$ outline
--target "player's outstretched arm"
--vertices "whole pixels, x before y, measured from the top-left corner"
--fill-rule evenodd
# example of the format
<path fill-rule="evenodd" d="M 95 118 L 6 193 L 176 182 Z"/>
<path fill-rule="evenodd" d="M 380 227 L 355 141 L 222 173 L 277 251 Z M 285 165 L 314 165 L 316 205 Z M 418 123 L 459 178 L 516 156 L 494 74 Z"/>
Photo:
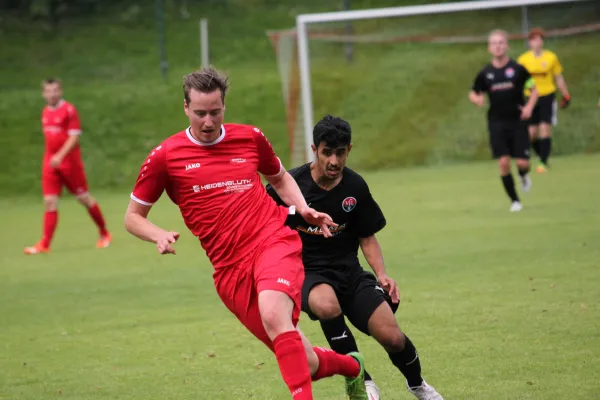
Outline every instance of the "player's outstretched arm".
<path fill-rule="evenodd" d="M 337 226 L 328 214 L 318 212 L 308 206 L 297 183 L 291 175 L 282 167 L 280 171 L 277 175 L 265 177 L 270 184 L 284 203 L 290 206 L 294 206 L 299 214 L 309 223 L 321 227 L 324 237 L 332 237 L 329 228 L 330 226 L 334 227 Z"/>
<path fill-rule="evenodd" d="M 393 303 L 398 303 L 400 299 L 399 290 L 395 281 L 387 275 L 381 248 L 375 235 L 372 235 L 365 238 L 360 238 L 359 241 L 361 249 L 368 263 L 374 272 L 380 284 L 389 294 Z"/>
<path fill-rule="evenodd" d="M 156 226 L 147 219 L 151 206 L 144 205 L 131 199 L 125 215 L 125 226 L 128 232 L 142 240 L 155 243 L 160 254 L 176 254 L 175 250 L 171 245 L 176 242 L 179 237 L 179 233 L 175 232 L 170 232 Z"/>

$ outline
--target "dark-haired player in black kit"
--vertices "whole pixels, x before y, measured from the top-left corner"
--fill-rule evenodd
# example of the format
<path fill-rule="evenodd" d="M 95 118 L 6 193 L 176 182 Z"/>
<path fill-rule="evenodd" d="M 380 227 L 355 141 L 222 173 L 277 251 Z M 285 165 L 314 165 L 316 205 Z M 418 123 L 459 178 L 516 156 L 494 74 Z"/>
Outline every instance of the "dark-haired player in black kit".
<path fill-rule="evenodd" d="M 312 208 L 329 214 L 339 227 L 330 228 L 333 238 L 323 239 L 319 227 L 307 224 L 303 219 L 293 215 L 288 218 L 288 225 L 299 231 L 303 246 L 303 259 L 305 274 L 302 297 L 302 309 L 314 320 L 319 320 L 327 340 L 333 350 L 339 353 L 346 354 L 357 350 L 357 344 L 345 321 L 345 316 L 360 331 L 375 338 L 387 352 L 391 361 L 405 376 L 409 391 L 421 400 L 442 400 L 441 396 L 421 378 L 420 361 L 413 343 L 402 332 L 394 316 L 400 301 L 398 288 L 395 281 L 387 275 L 380 246 L 375 236 L 386 224 L 386 220 L 380 208 L 371 195 L 368 185 L 360 175 L 345 166 L 351 147 L 351 126 L 344 120 L 327 115 L 314 126 L 312 148 L 317 160 L 288 171 L 298 184 L 303 195 Z M 365 370 L 365 383 L 370 400 L 379 400 L 379 390 Z M 358 255 L 359 246 L 376 276 L 366 271 L 360 265 Z M 280 205 L 284 204 L 271 187 L 267 191 Z"/>
<path fill-rule="evenodd" d="M 482 107 L 485 103 L 484 93 L 488 94 L 490 105 L 488 112 L 488 123 L 491 147 L 494 158 L 497 158 L 503 185 L 512 202 L 510 212 L 516 212 L 521 210 L 522 206 L 516 191 L 510 164 L 511 157 L 515 159 L 524 192 L 530 191 L 531 181 L 528 174 L 530 169 L 529 156 L 530 144 L 526 122 L 530 117 L 538 97 L 532 77 L 526 69 L 508 56 L 508 40 L 506 32 L 499 30 L 495 30 L 488 37 L 488 49 L 492 57 L 491 63 L 484 67 L 477 75 L 468 99 L 477 106 Z M 529 100 L 525 104 L 524 88 L 531 89 Z"/>

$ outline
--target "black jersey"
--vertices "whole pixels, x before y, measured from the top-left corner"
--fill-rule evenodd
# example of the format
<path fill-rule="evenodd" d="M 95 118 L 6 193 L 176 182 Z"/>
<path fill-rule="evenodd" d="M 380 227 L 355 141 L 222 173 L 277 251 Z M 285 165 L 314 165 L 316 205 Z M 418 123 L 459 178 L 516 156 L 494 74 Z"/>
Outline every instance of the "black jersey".
<path fill-rule="evenodd" d="M 360 175 L 348 168 L 344 168 L 342 178 L 338 185 L 330 190 L 321 189 L 312 178 L 309 163 L 288 171 L 299 185 L 302 193 L 310 207 L 320 212 L 328 213 L 339 226 L 331 230 L 333 237 L 327 238 L 322 236 L 321 228 L 309 225 L 300 215 L 288 216 L 287 225 L 299 232 L 303 245 L 303 262 L 306 269 L 318 269 L 329 266 L 334 266 L 339 268 L 355 266 L 359 264 L 358 258 L 359 238 L 366 238 L 380 231 L 386 224 L 385 218 L 380 208 L 371 195 L 368 185 Z M 279 205 L 285 205 L 269 184 L 267 191 Z"/>
<path fill-rule="evenodd" d="M 472 90 L 478 93 L 487 92 L 490 103 L 488 114 L 488 120 L 520 120 L 521 108 L 525 103 L 524 89 L 528 86 L 532 84 L 531 76 L 527 69 L 512 59 L 502 68 L 496 68 L 491 64 L 486 65 L 477 75 L 473 85 Z"/>

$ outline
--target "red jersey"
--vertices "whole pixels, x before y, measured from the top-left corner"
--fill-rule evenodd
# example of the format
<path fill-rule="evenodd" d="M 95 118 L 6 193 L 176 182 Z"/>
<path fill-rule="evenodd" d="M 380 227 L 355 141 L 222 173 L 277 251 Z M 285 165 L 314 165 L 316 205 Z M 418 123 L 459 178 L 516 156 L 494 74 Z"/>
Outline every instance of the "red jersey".
<path fill-rule="evenodd" d="M 200 241 L 215 269 L 231 266 L 257 248 L 261 242 L 283 228 L 288 210 L 277 205 L 267 193 L 260 179 L 258 172 L 268 176 L 278 174 L 283 167 L 266 138 L 258 128 L 236 124 L 223 124 L 220 137 L 210 144 L 199 142 L 193 137 L 189 128 L 170 137 L 151 151 L 142 167 L 131 196 L 133 200 L 145 205 L 151 205 L 156 202 L 164 191 L 179 208 L 187 227 Z"/>
<path fill-rule="evenodd" d="M 71 103 L 61 100 L 56 107 L 45 106 L 42 112 L 42 125 L 45 138 L 45 157 L 48 158 L 58 152 L 71 135 L 81 135 L 81 129 L 79 117 L 76 108 Z M 68 163 L 73 161 L 77 162 L 81 161 L 81 155 L 78 143 L 65 157 L 63 162 Z"/>

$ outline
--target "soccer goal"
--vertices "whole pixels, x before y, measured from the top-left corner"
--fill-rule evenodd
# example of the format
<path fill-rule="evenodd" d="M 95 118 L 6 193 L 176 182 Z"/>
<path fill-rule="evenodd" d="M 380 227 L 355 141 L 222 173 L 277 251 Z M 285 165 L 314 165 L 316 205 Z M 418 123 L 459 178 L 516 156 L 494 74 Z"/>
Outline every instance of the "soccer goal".
<path fill-rule="evenodd" d="M 426 163 L 450 160 L 479 158 L 486 150 L 486 138 L 468 131 L 473 124 L 481 127 L 481 114 L 469 107 L 466 96 L 475 74 L 489 59 L 485 45 L 489 31 L 496 29 L 506 29 L 511 40 L 511 56 L 516 59 L 526 48 L 526 31 L 533 26 L 541 26 L 547 33 L 546 47 L 564 58 L 576 59 L 579 52 L 590 52 L 587 41 L 600 38 L 591 32 L 600 31 L 600 2 L 591 0 L 487 0 L 298 15 L 296 28 L 267 32 L 276 53 L 286 111 L 291 156 L 294 166 L 312 159 L 312 128 L 315 120 L 330 112 L 351 121 L 355 134 L 352 141 L 371 150 L 360 152 L 361 164 L 376 166 Z M 569 59 L 564 59 L 565 68 L 569 68 Z M 369 130 L 369 136 L 360 134 Z"/>

